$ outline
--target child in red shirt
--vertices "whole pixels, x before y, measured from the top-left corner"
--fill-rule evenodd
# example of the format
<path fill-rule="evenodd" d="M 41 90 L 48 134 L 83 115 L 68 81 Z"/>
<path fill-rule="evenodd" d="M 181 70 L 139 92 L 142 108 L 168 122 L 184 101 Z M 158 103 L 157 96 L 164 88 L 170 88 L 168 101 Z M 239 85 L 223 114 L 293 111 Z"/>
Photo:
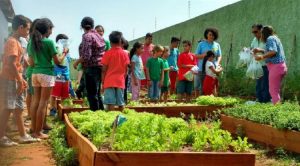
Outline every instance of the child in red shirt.
<path fill-rule="evenodd" d="M 104 92 L 104 103 L 108 106 L 107 110 L 114 110 L 116 104 L 118 106 L 120 110 L 123 110 L 125 105 L 124 98 L 125 78 L 127 71 L 127 66 L 128 66 L 130 62 L 129 60 L 128 53 L 125 52 L 122 47 L 122 42 L 121 40 L 123 36 L 121 32 L 115 31 L 109 35 L 109 39 L 112 45 L 112 48 L 106 52 L 105 53 L 102 60 L 102 76 Z"/>
<path fill-rule="evenodd" d="M 178 96 L 180 100 L 183 100 L 183 95 L 186 94 L 186 100 L 187 102 L 190 101 L 192 93 L 193 84 L 193 80 L 191 81 L 187 80 L 184 75 L 189 71 L 197 64 L 197 60 L 195 56 L 195 55 L 190 52 L 191 48 L 191 42 L 186 40 L 184 41 L 183 42 L 184 52 L 180 54 L 179 58 L 178 59 L 178 65 L 179 69 L 178 76 L 177 90 Z"/>

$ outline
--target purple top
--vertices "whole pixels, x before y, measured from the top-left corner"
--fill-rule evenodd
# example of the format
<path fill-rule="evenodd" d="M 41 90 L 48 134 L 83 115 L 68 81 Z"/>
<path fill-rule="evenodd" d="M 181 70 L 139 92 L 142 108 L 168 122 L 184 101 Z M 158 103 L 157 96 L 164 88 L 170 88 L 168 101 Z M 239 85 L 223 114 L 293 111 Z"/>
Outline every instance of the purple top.
<path fill-rule="evenodd" d="M 82 35 L 82 41 L 79 47 L 79 52 L 80 56 L 83 60 L 83 65 L 84 67 L 101 66 L 101 60 L 105 50 L 105 42 L 103 38 L 94 30 L 90 30 L 90 31 Z"/>

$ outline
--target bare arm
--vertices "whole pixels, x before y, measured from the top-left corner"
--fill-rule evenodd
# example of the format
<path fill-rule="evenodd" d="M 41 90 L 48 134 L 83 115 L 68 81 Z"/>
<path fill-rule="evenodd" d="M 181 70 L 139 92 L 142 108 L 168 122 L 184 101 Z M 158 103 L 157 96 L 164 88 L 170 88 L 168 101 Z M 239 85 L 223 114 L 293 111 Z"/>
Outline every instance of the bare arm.
<path fill-rule="evenodd" d="M 8 62 L 10 67 L 10 70 L 14 78 L 16 78 L 18 87 L 17 88 L 17 93 L 18 95 L 21 94 L 27 85 L 26 81 L 22 78 L 22 73 L 19 73 L 18 69 L 17 68 L 17 62 L 16 58 L 18 57 L 14 56 L 9 56 Z"/>
<path fill-rule="evenodd" d="M 218 56 L 217 61 L 218 64 L 221 64 L 222 56 Z"/>
<path fill-rule="evenodd" d="M 136 81 L 136 76 L 134 74 L 135 62 L 131 62 L 131 68 L 132 74 L 132 78 L 134 82 L 135 84 L 137 80 Z"/>
<path fill-rule="evenodd" d="M 218 74 L 222 72 L 223 70 L 223 68 L 217 69 L 216 69 L 212 66 L 209 67 L 209 68 L 214 74 Z"/>
<path fill-rule="evenodd" d="M 276 52 L 274 51 L 270 51 L 268 52 L 262 56 L 259 56 L 255 54 L 252 56 L 254 56 L 256 60 L 263 60 L 267 58 L 270 58 L 276 55 Z"/>

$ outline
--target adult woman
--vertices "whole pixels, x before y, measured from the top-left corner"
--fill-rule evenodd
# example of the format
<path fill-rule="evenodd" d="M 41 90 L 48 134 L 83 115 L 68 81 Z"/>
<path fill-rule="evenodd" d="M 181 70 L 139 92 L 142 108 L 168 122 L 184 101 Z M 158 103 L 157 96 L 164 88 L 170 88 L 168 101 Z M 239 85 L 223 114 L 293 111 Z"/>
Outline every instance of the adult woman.
<path fill-rule="evenodd" d="M 201 91 L 202 91 L 202 85 L 205 75 L 202 70 L 202 66 L 204 57 L 205 57 L 207 52 L 209 51 L 213 51 L 217 59 L 216 59 L 217 67 L 221 62 L 222 56 L 220 44 L 215 41 L 218 39 L 218 30 L 215 28 L 207 28 L 204 33 L 204 36 L 205 40 L 202 40 L 198 45 L 195 53 L 198 60 L 197 65 L 199 68 L 199 74 L 197 74 L 194 80 L 194 84 L 196 95 L 197 98 L 199 96 Z"/>
<path fill-rule="evenodd" d="M 105 42 L 103 38 L 97 32 L 94 28 L 94 20 L 90 17 L 85 17 L 81 22 L 81 26 L 84 31 L 84 33 L 82 37 L 82 41 L 79 48 L 80 59 L 74 63 L 74 67 L 77 68 L 78 64 L 82 63 L 84 72 L 86 91 L 87 89 L 87 96 L 91 110 L 95 111 L 100 109 L 104 110 L 102 98 L 100 93 L 101 83 L 101 60 L 105 50 Z"/>
<path fill-rule="evenodd" d="M 258 101 L 259 102 L 263 103 L 270 102 L 271 98 L 270 94 L 269 93 L 269 82 L 268 78 L 269 76 L 269 72 L 267 67 L 265 61 L 261 61 L 263 72 L 263 76 L 256 80 L 256 97 Z M 263 25 L 259 24 L 256 24 L 252 25 L 252 33 L 254 36 L 254 38 L 251 44 L 251 49 L 259 48 L 264 50 L 266 46 L 265 44 L 266 43 L 262 41 L 262 33 L 261 31 L 263 27 Z M 261 53 L 258 53 L 256 54 L 261 56 L 263 53 L 262 51 Z"/>
<path fill-rule="evenodd" d="M 262 51 L 262 50 L 258 48 L 257 48 L 253 50 L 255 59 L 258 60 L 264 60 L 266 61 L 269 72 L 269 91 L 272 98 L 273 105 L 274 104 L 276 104 L 280 102 L 280 89 L 283 78 L 286 75 L 287 71 L 287 67 L 285 61 L 285 57 L 284 50 L 282 44 L 280 40 L 275 34 L 273 27 L 269 26 L 265 26 L 262 30 L 262 38 L 263 40 L 266 44 L 266 48 L 265 52 L 263 56 L 259 56 L 255 54 Z"/>

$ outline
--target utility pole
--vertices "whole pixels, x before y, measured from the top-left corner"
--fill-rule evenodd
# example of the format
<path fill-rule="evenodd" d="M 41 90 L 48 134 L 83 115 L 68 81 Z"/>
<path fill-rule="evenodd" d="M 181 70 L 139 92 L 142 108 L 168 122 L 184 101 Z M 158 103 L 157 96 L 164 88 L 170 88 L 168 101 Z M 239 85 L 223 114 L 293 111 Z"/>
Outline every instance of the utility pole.
<path fill-rule="evenodd" d="M 157 17 L 155 17 L 155 32 L 157 29 Z"/>
<path fill-rule="evenodd" d="M 188 17 L 190 20 L 190 12 L 191 6 L 191 2 L 192 1 L 188 0 Z"/>

